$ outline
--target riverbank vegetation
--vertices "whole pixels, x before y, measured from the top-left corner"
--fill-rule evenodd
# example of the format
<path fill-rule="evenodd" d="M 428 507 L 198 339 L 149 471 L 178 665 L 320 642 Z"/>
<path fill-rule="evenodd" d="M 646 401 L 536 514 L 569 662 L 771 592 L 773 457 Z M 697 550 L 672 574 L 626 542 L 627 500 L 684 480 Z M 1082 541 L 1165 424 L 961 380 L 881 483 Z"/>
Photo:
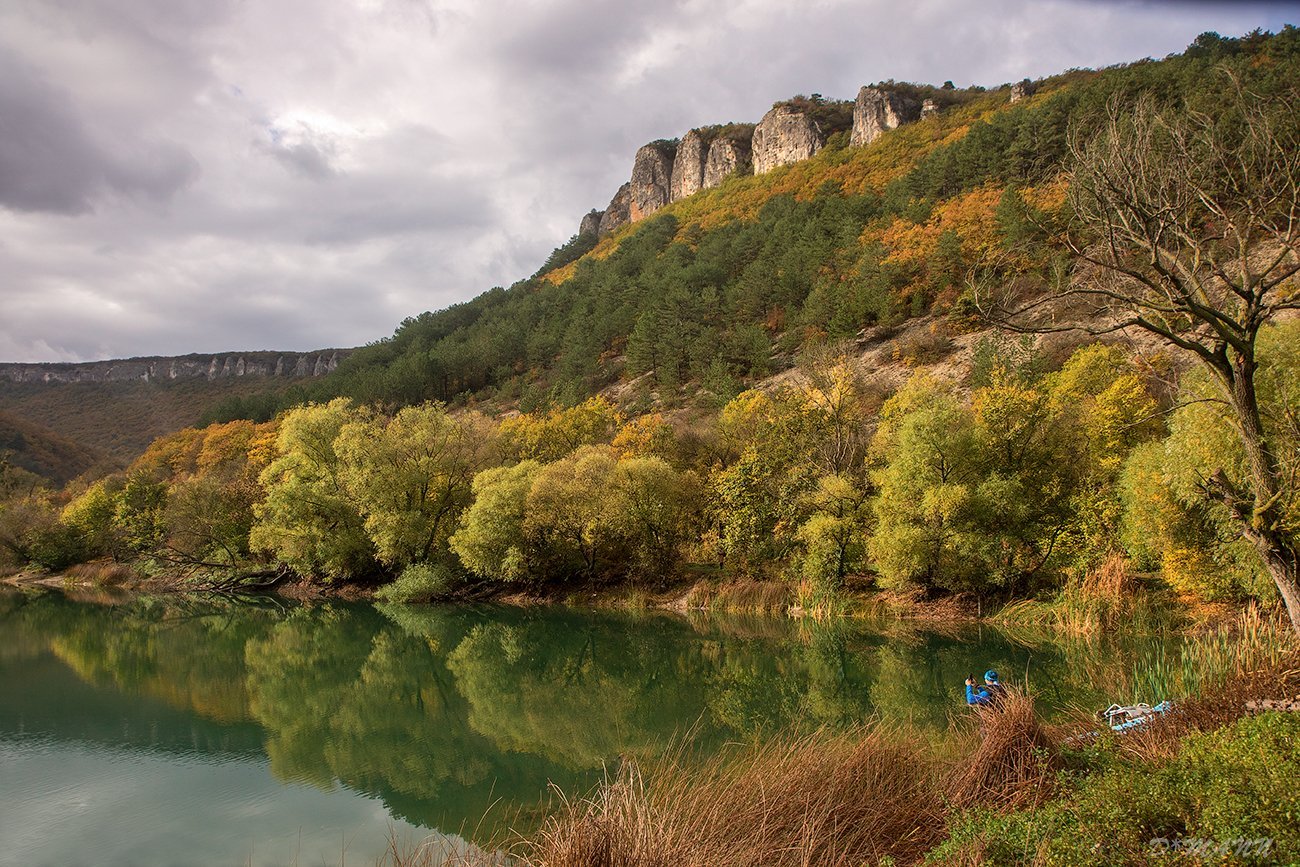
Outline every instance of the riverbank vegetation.
<path fill-rule="evenodd" d="M 56 570 L 93 558 L 134 561 L 158 573 L 269 570 L 276 562 L 334 585 L 392 577 L 382 593 L 392 600 L 426 600 L 468 591 L 565 592 L 629 581 L 658 590 L 671 575 L 742 576 L 789 588 L 765 593 L 808 610 L 834 607 L 847 586 L 914 593 L 919 600 L 960 594 L 987 609 L 1025 599 L 1002 616 L 1087 630 L 1114 624 L 1163 596 L 1271 603 L 1276 595 L 1258 558 L 1230 529 L 1230 518 L 1195 486 L 1235 448 L 1228 422 L 1211 402 L 1195 402 L 1169 410 L 1147 362 L 1113 346 L 1086 344 L 1055 363 L 1044 351 L 1016 340 L 987 336 L 976 347 L 970 382 L 964 386 L 926 371 L 915 372 L 890 396 L 880 392 L 857 357 L 841 349 L 808 356 L 797 380 L 739 396 L 690 426 L 655 413 L 631 418 L 599 396 L 569 408 L 496 419 L 426 403 L 387 414 L 343 399 L 296 408 L 268 423 L 235 422 L 184 431 L 158 441 L 124 472 L 96 482 L 66 500 L 40 489 L 10 501 L 3 540 L 12 556 Z M 1279 384 L 1300 371 L 1295 324 L 1265 332 L 1260 370 Z M 1266 406 L 1278 419 L 1296 411 L 1285 394 L 1265 394 Z M 705 581 L 695 595 L 699 605 L 720 595 Z"/>

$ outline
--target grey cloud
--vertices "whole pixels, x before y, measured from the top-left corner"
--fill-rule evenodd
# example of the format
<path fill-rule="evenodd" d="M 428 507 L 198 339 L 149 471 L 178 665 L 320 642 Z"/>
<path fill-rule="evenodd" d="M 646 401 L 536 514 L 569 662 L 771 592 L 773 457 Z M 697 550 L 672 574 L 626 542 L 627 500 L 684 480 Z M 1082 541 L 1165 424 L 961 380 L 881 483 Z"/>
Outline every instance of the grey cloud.
<path fill-rule="evenodd" d="M 533 272 L 551 248 L 565 241 L 589 207 L 601 207 L 629 173 L 636 146 L 709 122 L 757 120 L 773 101 L 801 91 L 851 98 L 861 84 L 884 78 L 993 84 L 1076 66 L 1096 66 L 1179 50 L 1204 29 L 1236 34 L 1275 23 L 1278 6 L 1085 0 L 991 1 L 915 0 L 904 9 L 887 0 L 824 0 L 815 4 L 654 0 L 633 4 L 562 0 L 335 0 L 23 0 L 0 10 L 0 359 L 29 360 L 254 348 L 297 350 L 362 343 L 384 336 L 405 316 L 452 303 Z"/>
<path fill-rule="evenodd" d="M 490 19 L 490 25 L 500 27 L 499 39 L 493 45 L 493 55 L 510 67 L 529 75 L 549 74 L 577 80 L 588 80 L 606 77 L 627 59 L 629 48 L 645 41 L 685 3 L 680 0 L 648 0 L 632 4 L 582 2 L 578 0 L 563 0 L 548 4 L 527 4 Z"/>
<path fill-rule="evenodd" d="M 256 140 L 253 145 L 296 174 L 316 180 L 322 180 L 334 176 L 336 171 L 333 161 L 336 155 L 336 147 L 331 137 L 320 135 L 310 135 L 298 141 L 286 141 L 278 130 L 272 130 L 267 140 Z"/>
<path fill-rule="evenodd" d="M 4 133 L 0 140 L 0 204 L 19 210 L 76 213 L 88 209 L 90 196 L 103 178 L 104 161 L 90 141 L 67 96 L 9 57 L 0 54 L 0 118 L 4 118 Z"/>
<path fill-rule="evenodd" d="M 106 190 L 158 199 L 166 199 L 195 178 L 199 167 L 189 153 L 174 144 L 141 145 L 132 158 L 122 159 L 97 142 L 68 95 L 12 56 L 0 52 L 0 118 L 4 118 L 4 132 L 0 137 L 0 204 L 15 210 L 74 214 L 88 211 L 97 195 Z"/>

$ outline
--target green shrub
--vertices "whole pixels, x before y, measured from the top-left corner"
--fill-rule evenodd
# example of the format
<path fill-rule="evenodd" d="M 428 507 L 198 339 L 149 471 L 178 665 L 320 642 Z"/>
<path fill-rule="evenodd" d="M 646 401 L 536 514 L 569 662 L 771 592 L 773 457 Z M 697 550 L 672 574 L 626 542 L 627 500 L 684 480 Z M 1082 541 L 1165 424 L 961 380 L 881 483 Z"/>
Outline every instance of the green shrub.
<path fill-rule="evenodd" d="M 1129 759 L 1110 746 L 1091 756 L 1090 763 L 1105 769 L 1068 779 L 1065 793 L 1038 810 L 1003 814 L 981 809 L 965 813 L 953 826 L 948 841 L 928 855 L 928 863 L 948 863 L 976 856 L 989 864 L 1052 865 L 1186 863 L 1187 855 L 1162 849 L 1151 841 L 1209 841 L 1211 845 L 1246 840 L 1272 840 L 1267 852 L 1255 852 L 1256 860 L 1295 864 L 1300 857 L 1300 791 L 1293 782 L 1300 778 L 1300 717 L 1280 712 L 1247 718 L 1220 730 L 1188 736 L 1175 759 L 1160 768 Z M 1253 863 L 1248 855 L 1231 863 Z"/>
<path fill-rule="evenodd" d="M 408 603 L 426 602 L 449 595 L 462 582 L 462 577 L 454 568 L 442 563 L 414 563 L 406 567 L 397 579 L 379 590 L 376 594 L 382 601 Z"/>

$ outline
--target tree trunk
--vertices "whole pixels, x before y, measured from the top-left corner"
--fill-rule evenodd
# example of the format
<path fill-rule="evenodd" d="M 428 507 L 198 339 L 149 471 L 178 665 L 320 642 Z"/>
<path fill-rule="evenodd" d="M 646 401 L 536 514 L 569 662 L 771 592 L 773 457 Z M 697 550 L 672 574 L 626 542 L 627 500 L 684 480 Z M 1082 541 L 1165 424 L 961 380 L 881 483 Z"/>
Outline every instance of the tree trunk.
<path fill-rule="evenodd" d="M 1297 554 L 1293 546 L 1285 543 L 1263 546 L 1256 544 L 1281 595 L 1291 620 L 1292 626 L 1297 636 L 1300 636 L 1300 572 Z"/>
<path fill-rule="evenodd" d="M 1217 475 L 1219 492 L 1232 513 L 1242 525 L 1243 536 L 1256 548 L 1281 596 L 1296 634 L 1300 635 L 1300 558 L 1294 544 L 1285 534 L 1281 504 L 1282 474 L 1278 461 L 1269 447 L 1259 408 L 1255 383 L 1255 363 L 1252 357 L 1243 354 L 1237 361 L 1228 385 L 1238 424 L 1239 435 L 1249 462 L 1251 498 L 1238 493 L 1220 471 Z"/>

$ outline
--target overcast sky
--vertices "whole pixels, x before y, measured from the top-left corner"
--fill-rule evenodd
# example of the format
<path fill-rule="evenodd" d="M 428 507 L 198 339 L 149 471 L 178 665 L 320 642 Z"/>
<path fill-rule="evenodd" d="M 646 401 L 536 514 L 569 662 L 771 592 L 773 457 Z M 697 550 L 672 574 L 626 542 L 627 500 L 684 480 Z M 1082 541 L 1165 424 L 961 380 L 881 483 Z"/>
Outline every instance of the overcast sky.
<path fill-rule="evenodd" d="M 1176 52 L 1206 29 L 1232 35 L 1300 20 L 1296 3 L 906 0 L 677 0 L 0 0 L 0 361 L 50 361 L 248 349 L 302 350 L 360 344 L 386 336 L 403 317 L 445 306 L 527 275 L 628 177 L 636 147 L 707 123 L 757 120 L 774 100 L 811 91 L 851 99 L 860 85 L 882 79 L 986 85 Z"/>

